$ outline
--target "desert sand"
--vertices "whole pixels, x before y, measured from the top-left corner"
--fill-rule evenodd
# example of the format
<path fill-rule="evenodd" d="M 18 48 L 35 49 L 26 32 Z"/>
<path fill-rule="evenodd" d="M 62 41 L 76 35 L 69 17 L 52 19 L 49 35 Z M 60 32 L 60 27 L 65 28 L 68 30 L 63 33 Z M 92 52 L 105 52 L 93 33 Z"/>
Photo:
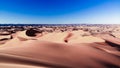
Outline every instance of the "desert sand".
<path fill-rule="evenodd" d="M 87 31 L 80 30 L 74 31 L 63 31 L 65 32 L 57 31 L 56 33 L 56 31 L 45 33 L 35 33 L 35 36 L 28 36 L 26 33 L 27 30 L 23 30 L 25 31 L 19 31 L 15 33 L 10 35 L 0 36 L 0 39 L 4 39 L 0 42 L 7 41 L 1 44 L 0 45 L 0 68 L 119 68 L 120 66 L 120 39 L 112 36 L 109 34 L 97 34 L 93 35 L 91 34 Z M 12 39 L 11 37 L 12 35 Z"/>

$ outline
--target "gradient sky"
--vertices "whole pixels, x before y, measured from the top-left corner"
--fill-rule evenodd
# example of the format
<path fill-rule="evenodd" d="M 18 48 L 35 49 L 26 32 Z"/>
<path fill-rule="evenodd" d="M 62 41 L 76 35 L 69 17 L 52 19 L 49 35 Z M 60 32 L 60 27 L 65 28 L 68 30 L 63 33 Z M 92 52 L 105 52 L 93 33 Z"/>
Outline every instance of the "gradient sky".
<path fill-rule="evenodd" d="M 120 24 L 120 0 L 0 0 L 0 24 Z"/>

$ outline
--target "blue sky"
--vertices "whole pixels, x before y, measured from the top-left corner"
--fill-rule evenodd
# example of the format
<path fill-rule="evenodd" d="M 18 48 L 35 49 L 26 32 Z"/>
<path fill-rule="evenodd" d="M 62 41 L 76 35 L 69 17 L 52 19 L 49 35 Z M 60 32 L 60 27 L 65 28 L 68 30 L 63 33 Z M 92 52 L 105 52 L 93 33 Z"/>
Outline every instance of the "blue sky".
<path fill-rule="evenodd" d="M 91 24 L 120 24 L 120 0 L 0 0 L 0 24 L 82 24 L 86 23 Z"/>

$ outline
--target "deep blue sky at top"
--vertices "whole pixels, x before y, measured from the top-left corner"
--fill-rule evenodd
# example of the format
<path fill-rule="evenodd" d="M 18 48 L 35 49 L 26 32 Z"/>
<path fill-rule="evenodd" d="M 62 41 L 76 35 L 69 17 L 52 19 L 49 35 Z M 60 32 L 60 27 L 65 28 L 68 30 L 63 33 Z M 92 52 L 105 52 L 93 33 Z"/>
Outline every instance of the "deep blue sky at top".
<path fill-rule="evenodd" d="M 79 23 L 102 23 L 104 22 L 112 24 L 111 23 L 113 22 L 120 23 L 120 21 L 118 19 L 120 16 L 118 16 L 120 13 L 120 0 L 0 0 L 0 23 L 33 23 L 40 24 L 44 23 L 48 24 L 57 23 L 62 23 L 62 24 L 66 23 L 70 24 Z M 107 17 L 115 17 L 113 18 L 105 18 Z M 110 21 L 109 21 L 110 19 L 114 19 Z M 103 18 L 102 16 L 103 14 Z"/>

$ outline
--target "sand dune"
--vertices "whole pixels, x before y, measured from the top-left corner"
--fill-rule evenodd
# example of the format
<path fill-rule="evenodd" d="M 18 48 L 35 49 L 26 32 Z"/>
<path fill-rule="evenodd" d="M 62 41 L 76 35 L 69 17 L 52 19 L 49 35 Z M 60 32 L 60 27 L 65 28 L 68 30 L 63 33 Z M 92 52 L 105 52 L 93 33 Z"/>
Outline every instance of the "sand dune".
<path fill-rule="evenodd" d="M 10 47 L 8 47 L 0 48 L 0 60 L 3 60 L 0 62 L 7 62 L 14 63 L 18 62 L 18 64 L 21 64 L 24 62 L 31 61 L 30 60 L 34 62 L 38 62 L 41 66 L 41 63 L 48 65 L 53 66 L 53 67 L 57 65 L 57 66 L 68 67 L 78 68 L 81 67 L 92 67 L 96 68 L 94 67 L 102 68 L 100 67 L 104 68 L 105 67 L 104 63 L 109 64 L 111 64 L 115 66 L 120 66 L 119 63 L 120 63 L 120 59 L 111 54 L 106 52 L 103 50 L 99 50 L 99 47 L 95 47 L 99 45 L 97 44 L 65 44 L 55 43 L 44 41 L 37 41 L 29 40 L 31 41 L 26 41 L 26 42 L 18 46 Z M 6 56 L 3 54 L 12 55 L 12 57 L 11 58 L 7 57 L 9 59 L 11 59 L 13 56 L 13 60 L 7 60 L 2 57 L 2 56 Z M 23 62 L 19 61 L 21 60 L 16 60 L 19 59 L 21 59 Z M 33 64 L 32 64 L 30 65 L 37 66 Z M 15 60 L 15 57 L 18 58 L 16 59 Z M 24 63 L 24 64 L 28 64 L 26 63 Z"/>
<path fill-rule="evenodd" d="M 26 33 L 22 32 L 23 34 L 19 33 L 12 39 L 0 46 L 0 67 L 5 68 L 37 68 L 42 67 L 49 68 L 53 67 L 58 68 L 119 68 L 120 66 L 120 54 L 119 50 L 120 40 L 109 35 L 103 35 L 91 36 L 93 35 L 87 36 L 81 36 L 79 30 L 77 33 L 77 31 L 75 32 L 64 32 L 54 33 L 56 32 L 46 34 L 40 37 L 30 37 L 26 35 L 25 34 Z M 67 43 L 66 41 L 67 39 Z"/>
<path fill-rule="evenodd" d="M 120 43 L 120 39 L 114 37 L 109 35 L 110 34 L 104 34 L 103 35 L 99 35 L 95 36 L 103 39 L 107 42 L 108 41 L 112 43 L 118 44 L 119 47 Z"/>
<path fill-rule="evenodd" d="M 73 31 L 72 34 L 72 36 L 68 38 L 68 43 L 87 43 L 100 42 L 104 42 L 106 41 L 100 38 L 89 35 L 90 34 L 89 33 L 82 31 Z M 84 34 L 88 35 L 89 36 L 83 36 Z"/>
<path fill-rule="evenodd" d="M 0 38 L 0 45 L 1 45 L 5 43 L 9 40 L 12 39 L 11 35 L 1 35 Z"/>
<path fill-rule="evenodd" d="M 42 40 L 54 42 L 64 43 L 66 38 L 69 34 L 69 32 L 63 32 L 65 33 L 58 32 L 60 33 L 49 33 L 43 36 L 38 38 L 38 40 Z"/>
<path fill-rule="evenodd" d="M 68 43 L 87 43 L 100 42 L 105 42 L 105 40 L 95 37 L 91 36 L 87 36 L 83 37 L 80 36 L 75 39 L 69 39 Z"/>
<path fill-rule="evenodd" d="M 26 33 L 26 29 L 25 31 L 21 31 L 16 33 L 16 37 L 27 39 L 36 39 L 33 37 L 27 36 Z"/>

